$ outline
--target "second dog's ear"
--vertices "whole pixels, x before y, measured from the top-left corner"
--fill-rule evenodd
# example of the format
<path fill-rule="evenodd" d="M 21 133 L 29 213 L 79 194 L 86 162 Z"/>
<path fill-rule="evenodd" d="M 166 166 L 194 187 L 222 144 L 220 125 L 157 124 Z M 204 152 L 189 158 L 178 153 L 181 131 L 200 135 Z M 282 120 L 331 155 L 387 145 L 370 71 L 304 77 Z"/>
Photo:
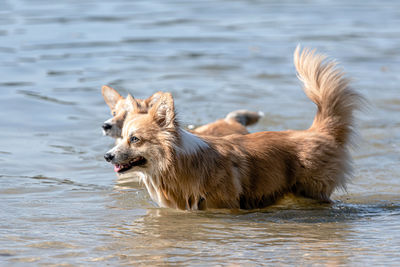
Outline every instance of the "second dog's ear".
<path fill-rule="evenodd" d="M 141 106 L 137 100 L 130 94 L 128 94 L 125 104 L 126 104 L 125 108 L 129 111 L 131 112 L 135 112 L 139 113 L 141 109 Z"/>
<path fill-rule="evenodd" d="M 175 116 L 174 103 L 172 95 L 169 93 L 163 93 L 160 97 L 158 101 L 155 103 L 153 105 L 149 111 L 149 113 L 157 122 L 161 127 L 174 127 L 176 124 Z"/>
<path fill-rule="evenodd" d="M 113 110 L 120 99 L 122 99 L 122 96 L 114 89 L 108 86 L 103 86 L 102 89 L 102 94 L 104 99 L 106 103 L 110 108 L 112 110 Z"/>

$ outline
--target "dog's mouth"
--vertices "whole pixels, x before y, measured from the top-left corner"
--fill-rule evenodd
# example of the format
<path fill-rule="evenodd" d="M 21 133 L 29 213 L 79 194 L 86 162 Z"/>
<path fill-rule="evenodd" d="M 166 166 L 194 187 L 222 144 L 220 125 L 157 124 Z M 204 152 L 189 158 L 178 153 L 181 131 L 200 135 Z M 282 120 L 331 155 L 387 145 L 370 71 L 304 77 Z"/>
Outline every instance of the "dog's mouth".
<path fill-rule="evenodd" d="M 118 173 L 121 173 L 129 170 L 134 167 L 138 166 L 142 166 L 143 165 L 147 162 L 145 158 L 140 156 L 135 158 L 129 162 L 124 164 L 115 164 L 114 167 L 114 171 Z"/>

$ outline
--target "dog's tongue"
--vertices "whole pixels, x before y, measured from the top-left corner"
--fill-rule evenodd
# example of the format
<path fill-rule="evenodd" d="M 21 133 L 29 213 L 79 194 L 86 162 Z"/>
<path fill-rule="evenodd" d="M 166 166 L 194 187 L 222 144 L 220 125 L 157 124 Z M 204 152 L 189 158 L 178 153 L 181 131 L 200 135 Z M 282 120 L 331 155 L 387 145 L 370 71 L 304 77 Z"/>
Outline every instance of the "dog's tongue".
<path fill-rule="evenodd" d="M 115 172 L 119 172 L 122 168 L 122 166 L 118 164 L 114 165 L 114 170 Z"/>

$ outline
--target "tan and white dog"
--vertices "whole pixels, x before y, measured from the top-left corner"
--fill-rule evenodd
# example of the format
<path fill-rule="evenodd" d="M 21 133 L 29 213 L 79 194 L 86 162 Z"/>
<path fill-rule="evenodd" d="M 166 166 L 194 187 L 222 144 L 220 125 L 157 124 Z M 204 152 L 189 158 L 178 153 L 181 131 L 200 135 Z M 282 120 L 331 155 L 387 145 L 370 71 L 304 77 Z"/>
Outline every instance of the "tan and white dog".
<path fill-rule="evenodd" d="M 243 209 L 262 208 L 273 203 L 286 193 L 293 193 L 323 201 L 330 201 L 330 195 L 337 188 L 344 188 L 352 173 L 350 156 L 348 151 L 352 139 L 354 127 L 354 112 L 363 103 L 363 98 L 349 86 L 349 81 L 336 66 L 335 62 L 326 60 L 326 57 L 306 49 L 301 52 L 298 47 L 293 56 L 299 79 L 303 82 L 305 94 L 319 107 L 310 129 L 298 131 L 261 132 L 244 135 L 231 135 L 220 137 L 194 135 L 181 128 L 176 118 L 173 98 L 170 93 L 163 93 L 146 113 L 141 113 L 138 100 L 130 99 L 130 109 L 123 125 L 121 142 L 105 154 L 105 159 L 113 164 L 116 173 L 141 173 L 143 181 L 152 199 L 162 207 L 192 210 L 216 208 Z"/>
<path fill-rule="evenodd" d="M 214 122 L 195 128 L 192 132 L 196 134 L 218 136 L 223 136 L 233 134 L 247 134 L 249 133 L 246 127 L 255 124 L 264 115 L 260 112 L 254 112 L 246 110 L 237 110 L 229 113 L 224 119 L 220 119 Z M 121 133 L 124 122 L 130 106 L 128 101 L 132 101 L 132 96 L 130 95 L 126 98 L 124 98 L 114 89 L 108 86 L 102 86 L 102 94 L 105 101 L 111 111 L 112 117 L 103 123 L 102 127 L 104 135 L 110 136 L 117 139 L 121 138 Z M 161 92 L 157 92 L 145 100 L 135 99 L 137 103 L 141 113 L 147 113 L 148 109 L 157 101 L 162 94 Z"/>

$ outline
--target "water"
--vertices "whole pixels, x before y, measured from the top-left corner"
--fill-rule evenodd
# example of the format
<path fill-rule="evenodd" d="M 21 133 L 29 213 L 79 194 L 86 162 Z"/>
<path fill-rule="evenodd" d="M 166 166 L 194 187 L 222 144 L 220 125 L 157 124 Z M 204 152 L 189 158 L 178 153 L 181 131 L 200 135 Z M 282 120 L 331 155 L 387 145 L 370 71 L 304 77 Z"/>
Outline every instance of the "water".
<path fill-rule="evenodd" d="M 263 265 L 397 265 L 400 260 L 400 181 L 399 176 L 400 144 L 400 4 L 396 1 L 194 1 L 87 1 L 1 0 L 0 5 L 0 122 L 0 265 L 94 265 Z M 228 211 L 186 212 L 157 208 L 141 185 L 134 182 L 118 182 L 110 165 L 104 161 L 103 154 L 112 146 L 113 140 L 102 136 L 99 125 L 110 116 L 100 92 L 101 85 L 107 84 L 119 89 L 124 96 L 129 91 L 139 98 L 147 97 L 157 90 L 167 90 L 173 93 L 182 123 L 198 125 L 212 121 L 235 109 L 244 108 L 263 111 L 266 115 L 251 131 L 292 129 L 304 129 L 310 125 L 315 111 L 313 104 L 305 97 L 295 76 L 291 55 L 298 43 L 316 48 L 338 59 L 346 71 L 354 80 L 353 85 L 371 101 L 369 111 L 359 115 L 362 142 L 354 153 L 356 174 L 347 192 L 334 192 L 335 205 L 324 205 L 301 199 L 288 199 L 266 210 L 240 213 Z"/>

